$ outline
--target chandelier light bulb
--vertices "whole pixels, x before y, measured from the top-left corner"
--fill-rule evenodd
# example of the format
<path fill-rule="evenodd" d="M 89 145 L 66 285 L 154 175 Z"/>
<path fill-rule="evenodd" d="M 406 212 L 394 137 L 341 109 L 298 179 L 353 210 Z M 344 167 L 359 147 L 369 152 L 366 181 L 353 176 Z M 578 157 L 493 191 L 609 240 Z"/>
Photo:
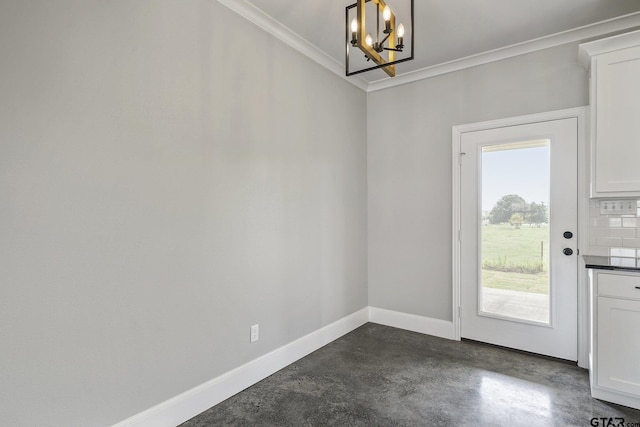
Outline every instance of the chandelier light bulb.
<path fill-rule="evenodd" d="M 358 28 L 357 20 L 354 18 L 351 22 L 351 43 L 354 47 L 357 46 L 357 26 Z"/>
<path fill-rule="evenodd" d="M 397 28 L 397 36 L 400 37 L 404 37 L 405 33 L 405 29 L 403 24 L 400 24 Z"/>
<path fill-rule="evenodd" d="M 387 5 L 386 5 L 383 10 L 383 17 L 385 21 L 389 21 L 391 17 L 391 10 L 389 6 Z"/>
<path fill-rule="evenodd" d="M 372 36 L 369 34 L 366 35 L 365 41 L 366 45 L 371 46 L 372 46 L 373 42 L 372 40 Z"/>

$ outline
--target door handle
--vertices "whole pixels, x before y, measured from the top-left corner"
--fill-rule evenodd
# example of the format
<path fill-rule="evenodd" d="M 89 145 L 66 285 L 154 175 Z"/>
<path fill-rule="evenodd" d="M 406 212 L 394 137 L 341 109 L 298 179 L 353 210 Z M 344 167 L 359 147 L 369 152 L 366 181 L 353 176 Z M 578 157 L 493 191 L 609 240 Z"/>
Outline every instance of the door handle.
<path fill-rule="evenodd" d="M 568 256 L 572 255 L 573 254 L 573 250 L 570 248 L 565 248 L 564 250 L 563 248 L 563 253 Z"/>

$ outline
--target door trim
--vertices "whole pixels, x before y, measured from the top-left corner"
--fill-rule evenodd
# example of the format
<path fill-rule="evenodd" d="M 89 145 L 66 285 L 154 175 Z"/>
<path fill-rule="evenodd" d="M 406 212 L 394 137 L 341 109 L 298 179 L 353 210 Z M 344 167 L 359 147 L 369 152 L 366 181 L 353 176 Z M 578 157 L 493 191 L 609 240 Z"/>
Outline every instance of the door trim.
<path fill-rule="evenodd" d="M 570 118 L 576 118 L 578 123 L 578 223 L 577 244 L 579 254 L 583 254 L 588 242 L 588 223 L 589 195 L 589 184 L 587 172 L 589 162 L 587 144 L 588 118 L 589 106 L 568 109 L 468 124 L 452 126 L 452 195 L 452 303 L 453 323 L 455 340 L 461 340 L 461 297 L 460 268 L 461 264 L 460 253 L 461 236 L 460 201 L 461 194 L 460 187 L 461 162 L 459 150 L 463 133 Z M 589 309 L 588 278 L 582 257 L 578 257 L 578 299 L 577 303 L 578 315 L 577 323 L 578 367 L 589 368 Z"/>

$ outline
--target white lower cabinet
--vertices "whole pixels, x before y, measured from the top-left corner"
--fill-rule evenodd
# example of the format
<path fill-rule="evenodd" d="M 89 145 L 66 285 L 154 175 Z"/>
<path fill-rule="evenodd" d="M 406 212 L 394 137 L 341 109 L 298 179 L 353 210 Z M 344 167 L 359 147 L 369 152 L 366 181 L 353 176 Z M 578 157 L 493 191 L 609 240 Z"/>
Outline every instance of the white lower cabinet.
<path fill-rule="evenodd" d="M 591 270 L 592 322 L 591 361 L 590 372 L 592 397 L 640 409 L 640 274 L 623 272 L 615 273 Z"/>

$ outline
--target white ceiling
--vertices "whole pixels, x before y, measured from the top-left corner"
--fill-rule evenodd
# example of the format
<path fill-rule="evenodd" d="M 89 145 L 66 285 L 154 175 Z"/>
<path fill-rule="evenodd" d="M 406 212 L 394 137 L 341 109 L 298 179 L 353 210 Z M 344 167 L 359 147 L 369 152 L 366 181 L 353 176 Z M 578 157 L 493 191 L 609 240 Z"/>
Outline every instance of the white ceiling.
<path fill-rule="evenodd" d="M 415 0 L 415 60 L 396 65 L 398 76 L 457 60 L 560 33 L 627 15 L 623 26 L 640 25 L 640 0 Z M 345 7 L 356 0 L 337 1 L 333 0 L 218 0 L 230 7 L 228 3 L 248 3 L 311 45 L 344 67 L 345 39 Z M 368 83 L 387 79 L 386 74 L 380 69 L 357 75 Z M 402 13 L 402 8 L 408 5 L 409 0 L 386 0 L 399 17 Z"/>

